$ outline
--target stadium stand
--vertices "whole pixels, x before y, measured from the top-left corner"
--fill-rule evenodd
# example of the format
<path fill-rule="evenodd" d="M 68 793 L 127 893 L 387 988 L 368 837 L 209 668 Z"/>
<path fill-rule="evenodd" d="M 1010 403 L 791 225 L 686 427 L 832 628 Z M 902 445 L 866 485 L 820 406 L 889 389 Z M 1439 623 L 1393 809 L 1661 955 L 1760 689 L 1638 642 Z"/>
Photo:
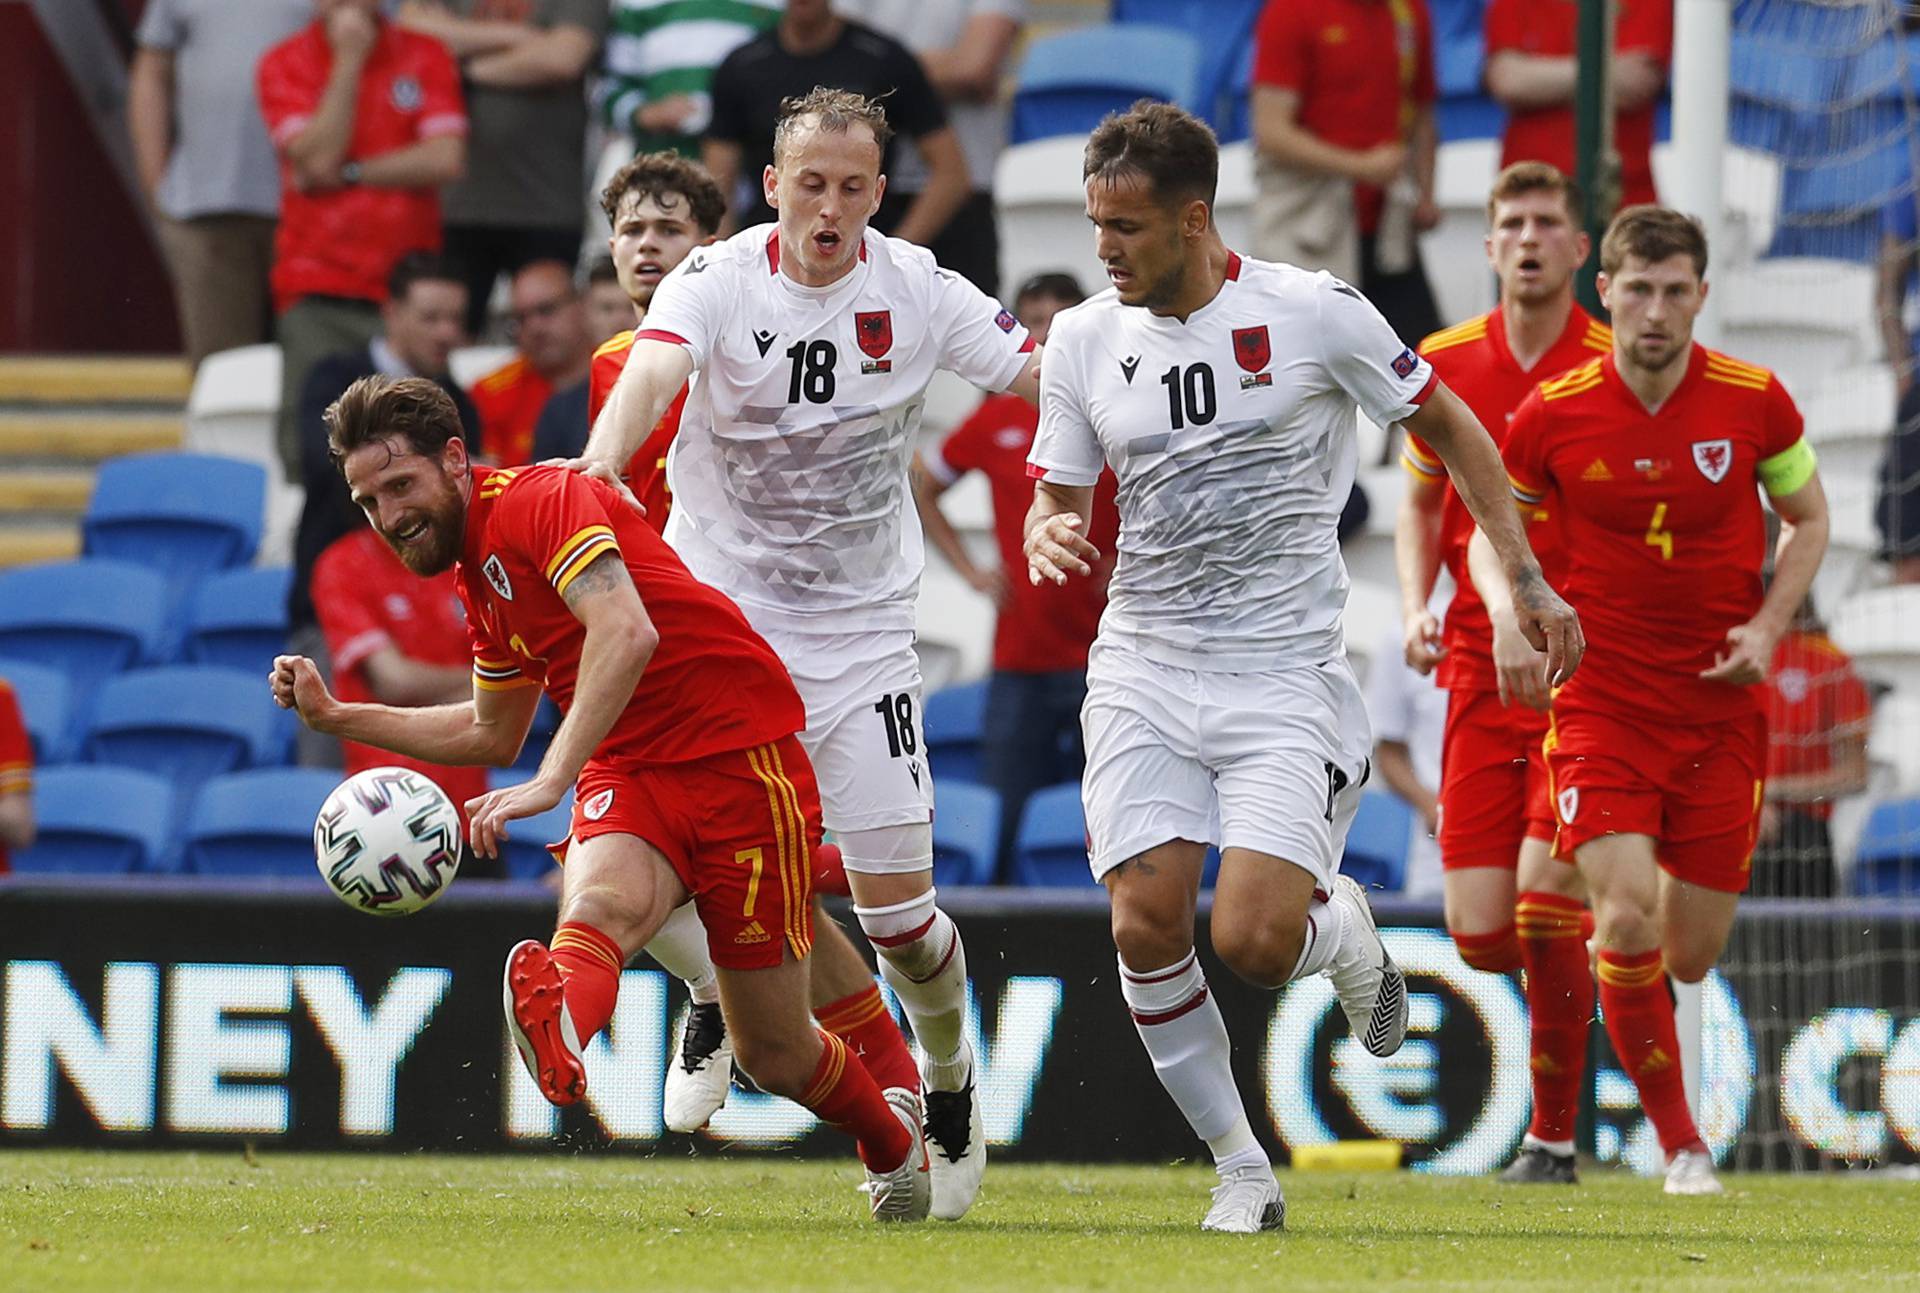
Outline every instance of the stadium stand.
<path fill-rule="evenodd" d="M 1368 888 L 1397 891 L 1404 887 L 1408 843 L 1413 813 L 1404 800 L 1384 790 L 1367 788 L 1363 793 L 1352 824 L 1349 828 L 1341 871 Z"/>
<path fill-rule="evenodd" d="M 259 769 L 226 774 L 209 779 L 195 799 L 182 836 L 182 863 L 185 870 L 205 876 L 270 875 L 313 877 L 315 873 L 314 825 L 322 805 L 339 781 L 333 772 L 311 769 Z"/>
<path fill-rule="evenodd" d="M 560 803 L 545 813 L 510 823 L 502 854 L 507 876 L 514 879 L 541 879 L 553 874 L 554 860 L 546 845 L 568 838 L 571 827 L 573 796 L 570 790 Z M 526 769 L 516 768 L 495 771 L 489 778 L 491 789 L 497 790 L 527 781 Z"/>
<path fill-rule="evenodd" d="M 1873 810 L 1868 819 L 1857 848 L 1854 875 L 1854 892 L 1869 896 L 1909 895 L 1920 896 L 1920 870 L 1915 869 L 1914 860 L 1920 857 L 1920 798 L 1906 798 L 1879 803 Z"/>
<path fill-rule="evenodd" d="M 35 776 L 36 839 L 32 847 L 12 855 L 14 869 L 29 873 L 112 874 L 163 869 L 171 861 L 174 788 L 164 777 L 130 768 L 76 765 L 45 769 Z"/>
<path fill-rule="evenodd" d="M 0 679 L 6 680 L 14 690 L 37 765 L 50 765 L 66 761 L 75 739 L 70 683 L 66 674 L 48 666 L 10 658 L 0 658 Z"/>
<path fill-rule="evenodd" d="M 197 587 L 188 605 L 184 650 L 187 661 L 266 673 L 274 656 L 286 650 L 287 602 L 292 575 L 290 567 L 276 566 L 225 571 L 210 577 Z"/>
<path fill-rule="evenodd" d="M 1035 39 L 1028 46 L 1017 73 L 1011 136 L 1014 144 L 1063 134 L 1084 136 L 1109 111 L 1122 110 L 1142 96 L 1167 100 L 1206 117 L 1212 115 L 1202 100 L 1202 48 L 1197 38 L 1178 28 L 1129 23 L 1090 27 Z"/>
<path fill-rule="evenodd" d="M 76 705 L 83 707 L 107 676 L 138 663 L 158 660 L 166 642 L 168 599 L 166 580 L 149 569 L 118 560 L 87 559 L 25 567 L 0 574 L 0 653 L 56 668 L 68 675 Z"/>
<path fill-rule="evenodd" d="M 1017 883 L 1029 886 L 1084 887 L 1091 882 L 1088 863 L 1085 821 L 1079 783 L 1069 783 L 1040 790 L 1029 798 L 1016 837 L 1013 873 Z"/>
<path fill-rule="evenodd" d="M 86 730 L 82 753 L 88 761 L 149 769 L 169 778 L 185 806 L 202 784 L 215 775 L 280 762 L 286 749 L 274 706 L 260 674 L 211 666 L 185 665 L 136 670 L 116 676 L 102 686 Z"/>
<path fill-rule="evenodd" d="M 977 782 L 980 774 L 980 744 L 984 728 L 988 682 L 974 681 L 942 689 L 927 696 L 922 717 L 922 733 L 937 789 L 945 778 L 965 782 Z"/>
<path fill-rule="evenodd" d="M 207 454 L 137 454 L 114 460 L 102 467 L 83 527 L 85 554 L 122 559 L 151 567 L 168 577 L 175 606 L 180 606 L 190 586 L 204 575 L 248 562 L 257 551 L 263 527 L 266 471 L 257 464 Z"/>
<path fill-rule="evenodd" d="M 996 878 L 996 852 L 1001 820 L 1001 804 L 998 796 L 990 789 L 959 779 L 941 780 L 936 775 L 933 825 L 934 881 L 937 886 L 992 884 Z"/>

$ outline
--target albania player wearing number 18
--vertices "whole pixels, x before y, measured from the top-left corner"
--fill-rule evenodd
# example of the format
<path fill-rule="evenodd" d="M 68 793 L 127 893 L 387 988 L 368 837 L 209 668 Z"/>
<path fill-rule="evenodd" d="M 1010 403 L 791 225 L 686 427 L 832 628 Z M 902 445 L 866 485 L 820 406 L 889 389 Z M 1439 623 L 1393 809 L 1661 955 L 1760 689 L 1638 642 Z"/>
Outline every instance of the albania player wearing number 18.
<path fill-rule="evenodd" d="M 1600 292 L 1614 319 L 1612 352 L 1539 386 L 1517 410 L 1504 451 L 1516 498 L 1556 515 L 1568 561 L 1567 591 L 1583 614 L 1591 645 L 1579 675 L 1556 692 L 1545 748 L 1557 821 L 1555 852 L 1574 857 L 1595 909 L 1599 1000 L 1610 1038 L 1668 1157 L 1665 1190 L 1675 1194 L 1720 1193 L 1712 1161 L 1687 1108 L 1668 974 L 1686 983 L 1701 981 L 1723 949 L 1748 872 L 1762 800 L 1767 747 L 1763 682 L 1777 643 L 1807 593 L 1826 545 L 1828 508 L 1800 415 L 1775 374 L 1692 343 L 1693 321 L 1705 299 L 1706 239 L 1695 220 L 1668 209 L 1639 205 L 1620 212 L 1602 240 Z M 1763 586 L 1767 529 L 1756 486 L 1766 489 L 1783 528 L 1770 585 Z"/>
<path fill-rule="evenodd" d="M 675 152 L 656 152 L 638 156 L 614 174 L 600 198 L 612 230 L 609 245 L 617 278 L 633 305 L 637 323 L 643 324 L 657 286 L 696 248 L 713 244 L 726 204 L 715 182 L 699 164 Z M 690 903 L 676 910 L 645 950 L 660 964 L 688 985 L 690 1004 L 663 1086 L 663 1121 L 670 1130 L 689 1133 L 705 1126 L 726 1101 L 733 1070 L 733 1048 L 719 1004 L 717 974 L 707 951 L 706 935 Z M 884 1087 L 918 1088 L 917 1066 L 865 962 L 838 925 L 817 911 L 809 986 L 816 1018 L 823 1028 L 849 1045 Z M 665 471 L 666 456 L 678 432 L 687 391 L 684 386 L 628 463 L 624 479 L 645 509 L 645 522 L 658 533 L 664 529 L 673 502 Z M 590 380 L 590 422 L 598 417 L 632 350 L 635 332 L 627 331 L 607 342 L 594 355 Z M 824 844 L 816 851 L 815 886 L 824 892 L 846 892 L 837 846 Z"/>
<path fill-rule="evenodd" d="M 1563 673 L 1577 664 L 1579 629 L 1571 610 L 1546 586 L 1507 496 L 1497 448 L 1477 420 L 1357 291 L 1327 274 L 1242 258 L 1224 246 L 1213 218 L 1219 150 L 1206 124 L 1170 104 L 1145 104 L 1103 121 L 1089 138 L 1083 167 L 1087 208 L 1112 288 L 1054 317 L 1029 472 L 1038 479 L 1025 533 L 1031 579 L 1087 577 L 1099 555 L 1086 537 L 1096 480 L 1109 464 L 1118 478 L 1119 552 L 1088 670 L 1084 793 L 1094 875 L 1108 887 L 1122 996 L 1163 1085 L 1213 1157 L 1220 1180 L 1201 1228 L 1241 1234 L 1282 1226 L 1282 1194 L 1235 1085 L 1225 1024 L 1195 953 L 1195 910 L 1208 842 L 1223 848 L 1210 926 L 1214 950 L 1242 978 L 1269 990 L 1317 973 L 1331 980 L 1357 1041 L 1378 1057 L 1400 1048 L 1409 1018 L 1404 979 L 1386 952 L 1362 889 L 1337 869 L 1369 769 L 1370 734 L 1362 700 L 1341 644 L 1347 582 L 1335 526 L 1356 469 L 1356 406 L 1380 423 L 1405 422 L 1441 457 L 1497 548 L 1521 609 Z"/>
<path fill-rule="evenodd" d="M 1547 729 L 1548 688 L 1540 657 L 1521 635 L 1499 569 L 1469 572 L 1467 556 L 1474 522 L 1440 462 L 1415 434 L 1408 435 L 1402 461 L 1412 476 L 1395 531 L 1407 661 L 1449 693 L 1441 773 L 1438 839 L 1444 871 L 1447 926 L 1466 964 L 1497 974 L 1526 968 L 1534 1116 L 1521 1151 L 1502 1179 L 1522 1183 L 1574 1183 L 1573 1140 L 1595 992 L 1585 944 L 1592 928 L 1575 868 L 1550 856 L 1554 827 L 1542 741 Z M 1536 384 L 1611 349 L 1612 333 L 1573 301 L 1573 276 L 1589 252 L 1580 192 L 1561 172 L 1543 162 L 1520 162 L 1502 172 L 1489 194 L 1487 252 L 1501 287 L 1496 310 L 1426 338 L 1419 351 L 1499 441 L 1515 410 Z M 1550 582 L 1561 583 L 1565 568 L 1551 521 L 1541 509 L 1527 509 L 1528 538 Z M 1427 606 L 1442 563 L 1456 584 L 1441 634 Z"/>
<path fill-rule="evenodd" d="M 731 596 L 786 663 L 808 706 L 804 743 L 819 774 L 825 823 L 839 842 L 859 919 L 925 1053 L 926 1131 L 933 1152 L 934 1216 L 957 1219 L 976 1197 L 986 1149 L 967 1021 L 966 959 L 956 924 L 937 906 L 932 884 L 931 781 L 917 721 L 922 683 L 912 641 L 923 548 L 907 470 L 928 381 L 941 367 L 987 389 L 1037 395 L 1032 341 L 1013 315 L 916 247 L 867 228 L 886 188 L 879 164 L 889 127 L 878 103 L 845 91 L 819 89 L 785 104 L 762 185 L 780 220 L 694 252 L 659 286 L 617 386 L 577 467 L 605 475 L 623 468 L 683 383 L 693 378 L 667 467 L 675 499 L 665 535 L 695 575 Z"/>

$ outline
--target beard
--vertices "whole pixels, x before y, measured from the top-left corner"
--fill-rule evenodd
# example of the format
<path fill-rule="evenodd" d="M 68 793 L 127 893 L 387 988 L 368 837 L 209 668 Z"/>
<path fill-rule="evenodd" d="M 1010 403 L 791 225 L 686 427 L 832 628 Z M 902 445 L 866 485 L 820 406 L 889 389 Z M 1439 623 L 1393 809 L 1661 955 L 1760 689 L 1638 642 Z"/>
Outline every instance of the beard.
<path fill-rule="evenodd" d="M 443 513 L 429 515 L 426 529 L 409 543 L 391 532 L 381 530 L 381 537 L 409 571 L 424 578 L 436 576 L 452 567 L 459 555 L 460 531 L 453 518 Z"/>

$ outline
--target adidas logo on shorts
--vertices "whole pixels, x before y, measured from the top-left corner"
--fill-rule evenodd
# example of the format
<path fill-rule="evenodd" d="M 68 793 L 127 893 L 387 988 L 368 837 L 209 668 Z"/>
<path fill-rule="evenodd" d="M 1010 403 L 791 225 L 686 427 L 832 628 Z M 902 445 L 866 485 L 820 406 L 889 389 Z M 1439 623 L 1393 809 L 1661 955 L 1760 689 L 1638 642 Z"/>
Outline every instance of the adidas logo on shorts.
<path fill-rule="evenodd" d="M 733 941 L 737 945 L 752 945 L 764 943 L 770 941 L 771 937 L 757 920 L 749 922 L 747 926 L 736 934 Z"/>

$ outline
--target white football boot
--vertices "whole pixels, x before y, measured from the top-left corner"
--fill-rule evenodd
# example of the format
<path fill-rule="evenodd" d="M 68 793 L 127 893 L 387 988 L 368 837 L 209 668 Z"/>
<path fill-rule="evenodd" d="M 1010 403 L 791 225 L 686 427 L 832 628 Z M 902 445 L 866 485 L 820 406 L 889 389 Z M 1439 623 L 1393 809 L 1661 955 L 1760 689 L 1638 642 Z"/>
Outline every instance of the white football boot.
<path fill-rule="evenodd" d="M 1404 976 L 1387 952 L 1379 936 L 1365 892 L 1351 877 L 1339 876 L 1328 904 L 1344 907 L 1350 920 L 1347 935 L 1324 972 L 1333 984 L 1353 1034 L 1374 1057 L 1392 1056 L 1402 1046 L 1408 1027 L 1409 1005 Z"/>
<path fill-rule="evenodd" d="M 733 1046 L 718 1002 L 690 1005 L 684 1017 L 680 1042 L 665 1078 L 663 1098 L 663 1118 L 666 1129 L 686 1134 L 700 1130 L 725 1105 L 733 1073 Z"/>
<path fill-rule="evenodd" d="M 932 1217 L 943 1220 L 957 1220 L 970 1209 L 979 1192 L 987 1156 L 981 1106 L 972 1054 L 968 1055 L 968 1079 L 959 1091 L 939 1091 L 923 1082 L 926 1109 L 925 1134 L 932 1179 Z"/>
<path fill-rule="evenodd" d="M 1281 1190 L 1269 1165 L 1262 1164 L 1237 1169 L 1226 1174 L 1211 1192 L 1212 1204 L 1200 1227 L 1203 1231 L 1244 1234 L 1284 1230 L 1285 1204 Z"/>
<path fill-rule="evenodd" d="M 868 1194 L 872 1219 L 883 1222 L 916 1222 L 925 1220 L 929 1214 L 932 1194 L 927 1150 L 922 1128 L 923 1113 L 919 1093 L 894 1086 L 886 1090 L 883 1095 L 910 1134 L 911 1147 L 905 1160 L 891 1172 L 877 1173 L 869 1168 L 862 1190 Z"/>
<path fill-rule="evenodd" d="M 1671 1195 L 1698 1196 L 1723 1195 L 1725 1191 L 1715 1174 L 1711 1154 L 1703 1150 L 1685 1149 L 1676 1153 L 1668 1163 L 1665 1174 L 1664 1193 Z"/>

